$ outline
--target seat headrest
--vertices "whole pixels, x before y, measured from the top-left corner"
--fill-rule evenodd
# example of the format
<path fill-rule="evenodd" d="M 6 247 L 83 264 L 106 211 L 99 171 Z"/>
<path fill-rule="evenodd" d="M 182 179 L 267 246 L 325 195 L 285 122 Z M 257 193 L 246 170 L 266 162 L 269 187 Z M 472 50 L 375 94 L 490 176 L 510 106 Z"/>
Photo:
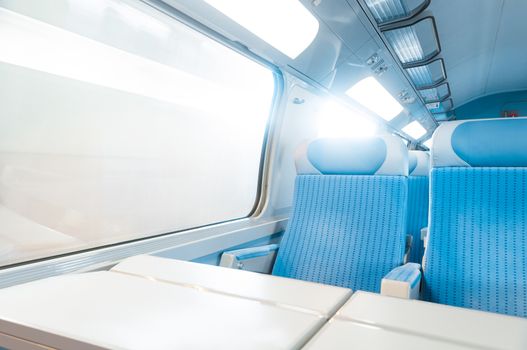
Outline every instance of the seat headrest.
<path fill-rule="evenodd" d="M 489 119 L 456 121 L 444 123 L 436 129 L 433 137 L 432 154 L 432 167 L 527 167 L 527 118 L 506 118 L 501 119 Z"/>
<path fill-rule="evenodd" d="M 422 151 L 418 151 L 412 150 L 414 151 L 409 151 L 409 176 L 428 176 L 430 169 L 430 157 L 428 152 Z"/>
<path fill-rule="evenodd" d="M 346 175 L 408 175 L 408 151 L 401 139 L 391 134 L 364 138 L 321 138 L 312 140 L 303 144 L 298 148 L 295 161 L 298 174 Z"/>

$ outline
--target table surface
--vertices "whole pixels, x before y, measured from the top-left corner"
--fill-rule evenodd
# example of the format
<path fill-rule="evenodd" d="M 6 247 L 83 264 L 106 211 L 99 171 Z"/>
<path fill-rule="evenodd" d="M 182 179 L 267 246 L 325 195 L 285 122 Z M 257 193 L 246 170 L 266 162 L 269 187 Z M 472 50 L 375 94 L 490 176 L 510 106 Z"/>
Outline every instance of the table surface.
<path fill-rule="evenodd" d="M 319 315 L 276 306 L 270 304 L 158 281 L 146 278 L 107 271 L 54 277 L 6 289 L 0 291 L 0 333 L 57 348 L 78 349 L 112 348 L 119 349 L 299 349 L 327 320 Z"/>
<path fill-rule="evenodd" d="M 527 319 L 437 304 L 415 300 L 407 300 L 382 296 L 374 293 L 356 292 L 342 308 L 317 334 L 305 348 L 310 350 L 327 349 L 348 349 L 353 347 L 363 349 L 475 349 L 527 349 Z"/>
<path fill-rule="evenodd" d="M 141 276 L 176 284 L 204 289 L 218 293 L 237 296 L 243 298 L 274 304 L 283 307 L 288 307 L 307 312 L 312 312 L 330 318 L 348 300 L 352 293 L 350 289 L 286 278 L 215 266 L 143 255 L 127 259 L 113 267 L 111 271 Z"/>

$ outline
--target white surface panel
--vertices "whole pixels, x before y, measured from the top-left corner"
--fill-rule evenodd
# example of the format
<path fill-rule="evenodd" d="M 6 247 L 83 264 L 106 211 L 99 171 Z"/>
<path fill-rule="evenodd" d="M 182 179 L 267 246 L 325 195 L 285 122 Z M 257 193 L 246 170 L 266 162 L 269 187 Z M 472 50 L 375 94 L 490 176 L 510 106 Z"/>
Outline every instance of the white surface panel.
<path fill-rule="evenodd" d="M 54 347 L 73 349 L 93 349 L 87 344 L 114 349 L 298 349 L 321 325 L 323 318 L 314 315 L 264 304 L 257 302 L 155 281 L 149 279 L 105 271 L 85 274 L 56 277 L 2 290 L 0 294 L 0 332 Z"/>
<path fill-rule="evenodd" d="M 350 296 L 352 292 L 348 289 L 292 279 L 285 278 L 232 269 L 171 259 L 162 258 L 144 255 L 130 258 L 113 267 L 111 271 L 142 276 L 185 286 L 202 288 L 219 293 L 232 295 L 248 299 L 258 300 L 287 308 L 293 308 L 310 313 L 315 313 L 328 318 L 334 314 Z"/>
<path fill-rule="evenodd" d="M 395 331 L 401 333 L 416 334 L 423 337 L 436 339 L 478 348 L 507 349 L 527 349 L 527 319 L 437 304 L 415 300 L 406 300 L 378 295 L 373 293 L 359 292 L 354 294 L 345 306 L 334 316 L 339 319 L 356 321 L 367 325 Z"/>
<path fill-rule="evenodd" d="M 402 333 L 395 331 L 367 325 L 347 320 L 336 319 L 331 321 L 322 329 L 304 349 L 307 350 L 347 350 L 354 349 L 369 350 L 380 349 L 429 350 L 440 350 L 447 349 L 451 350 L 466 349 L 474 349 L 473 347 L 469 347 L 453 343 L 443 340 L 428 338 L 414 334 Z"/>

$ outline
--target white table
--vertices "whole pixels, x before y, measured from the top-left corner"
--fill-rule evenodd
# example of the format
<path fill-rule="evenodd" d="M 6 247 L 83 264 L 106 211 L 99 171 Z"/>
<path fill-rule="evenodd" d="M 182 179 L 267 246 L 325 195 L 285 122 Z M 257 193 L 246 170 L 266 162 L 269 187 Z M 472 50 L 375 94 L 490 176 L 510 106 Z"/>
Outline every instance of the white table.
<path fill-rule="evenodd" d="M 350 289 L 297 280 L 214 266 L 151 256 L 143 255 L 130 258 L 125 260 L 111 269 L 110 271 L 140 276 L 189 287 L 198 288 L 217 293 L 230 295 L 257 301 L 264 302 L 279 306 L 316 314 L 329 318 L 348 300 L 352 293 Z"/>
<path fill-rule="evenodd" d="M 366 292 L 356 292 L 344 306 L 315 336 L 305 348 L 310 350 L 335 349 L 427 349 L 527 349 L 527 319 L 520 318 L 442 305 L 420 301 L 399 299 Z"/>
<path fill-rule="evenodd" d="M 156 258 L 150 259 L 142 257 L 122 264 L 113 270 L 60 276 L 0 290 L 0 346 L 22 349 L 41 349 L 45 346 L 64 349 L 233 349 L 299 349 L 319 330 L 331 315 L 349 296 L 350 291 L 346 289 L 203 265 Z"/>
<path fill-rule="evenodd" d="M 296 349 L 306 342 L 319 328 L 325 320 L 320 316 L 248 300 L 150 280 L 144 278 L 109 272 L 96 272 L 77 275 L 62 276 L 2 290 L 0 294 L 0 332 L 36 343 L 58 348 L 75 349 L 91 349 L 99 347 L 118 349 Z"/>

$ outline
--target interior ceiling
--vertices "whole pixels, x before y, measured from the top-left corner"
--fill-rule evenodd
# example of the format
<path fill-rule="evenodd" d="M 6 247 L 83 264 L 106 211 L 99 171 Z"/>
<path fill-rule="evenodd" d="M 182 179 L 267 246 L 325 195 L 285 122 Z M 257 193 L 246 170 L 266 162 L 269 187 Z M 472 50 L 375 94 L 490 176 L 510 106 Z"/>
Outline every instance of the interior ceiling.
<path fill-rule="evenodd" d="M 527 46 L 525 39 L 527 32 L 527 0 L 432 0 L 428 9 L 436 19 L 442 51 L 440 56 L 444 57 L 448 80 L 450 84 L 454 106 L 458 107 L 479 97 L 505 91 L 527 90 Z"/>

